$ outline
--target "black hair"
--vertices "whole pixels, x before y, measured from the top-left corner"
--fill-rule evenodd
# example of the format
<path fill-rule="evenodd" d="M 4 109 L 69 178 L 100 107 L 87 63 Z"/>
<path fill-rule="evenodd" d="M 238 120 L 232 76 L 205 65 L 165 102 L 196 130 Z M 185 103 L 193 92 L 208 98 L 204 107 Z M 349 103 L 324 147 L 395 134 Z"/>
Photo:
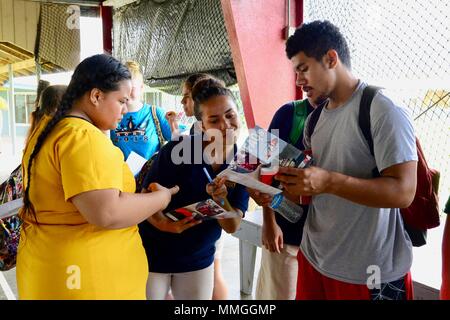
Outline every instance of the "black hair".
<path fill-rule="evenodd" d="M 194 114 L 197 120 L 201 121 L 202 112 L 201 114 L 200 105 L 215 96 L 228 96 L 234 101 L 233 95 L 229 89 L 225 86 L 224 82 L 215 78 L 205 78 L 197 81 L 194 85 L 192 89 L 192 97 L 194 101 Z"/>
<path fill-rule="evenodd" d="M 194 86 L 196 82 L 203 79 L 214 78 L 212 75 L 205 73 L 196 73 L 191 75 L 184 81 L 184 85 L 188 86 L 190 89 L 191 91 Z"/>
<path fill-rule="evenodd" d="M 23 202 L 24 204 L 22 213 L 25 214 L 31 213 L 37 223 L 37 219 L 33 204 L 31 203 L 29 193 L 30 193 L 31 171 L 33 161 L 39 152 L 45 140 L 59 122 L 71 109 L 74 102 L 92 89 L 96 88 L 106 93 L 118 90 L 120 81 L 131 79 L 131 75 L 128 69 L 116 59 L 110 56 L 103 54 L 99 54 L 84 59 L 76 68 L 73 74 L 70 82 L 62 98 L 62 100 L 55 114 L 47 124 L 38 137 L 36 144 L 30 156 L 26 170 L 27 174 L 27 182 L 24 194 Z"/>
<path fill-rule="evenodd" d="M 315 58 L 317 61 L 321 61 L 322 57 L 331 49 L 336 50 L 342 63 L 349 69 L 351 69 L 350 52 L 346 41 L 338 28 L 330 22 L 326 20 L 322 21 L 317 20 L 309 23 L 303 23 L 287 41 L 286 46 L 286 54 L 289 59 L 301 52 L 303 52 L 306 56 Z"/>
<path fill-rule="evenodd" d="M 38 124 L 44 115 L 53 115 L 56 111 L 61 102 L 63 96 L 68 86 L 62 85 L 53 85 L 45 88 L 41 93 L 35 110 L 31 114 L 31 123 L 27 140 Z"/>
<path fill-rule="evenodd" d="M 45 80 L 40 79 L 38 83 L 38 85 L 36 95 L 36 99 L 34 105 L 35 103 L 35 109 L 38 107 L 40 98 L 42 94 L 42 93 L 46 88 L 50 86 L 50 82 Z"/>

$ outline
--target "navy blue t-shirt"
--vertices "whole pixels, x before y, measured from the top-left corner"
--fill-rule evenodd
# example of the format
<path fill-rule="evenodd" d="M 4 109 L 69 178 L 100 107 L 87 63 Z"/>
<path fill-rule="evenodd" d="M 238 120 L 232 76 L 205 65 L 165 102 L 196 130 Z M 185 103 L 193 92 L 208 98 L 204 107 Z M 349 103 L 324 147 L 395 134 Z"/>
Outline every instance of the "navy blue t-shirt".
<path fill-rule="evenodd" d="M 283 140 L 292 144 L 300 150 L 304 150 L 303 139 L 303 131 L 295 145 L 290 140 L 290 133 L 293 125 L 294 107 L 293 101 L 284 105 L 278 109 L 273 118 L 269 127 L 269 131 L 272 129 L 279 129 L 279 137 Z M 284 243 L 292 245 L 300 245 L 302 237 L 303 229 L 307 215 L 308 206 L 302 206 L 304 213 L 300 220 L 295 223 L 291 223 L 279 214 L 275 212 L 275 218 L 283 233 L 283 237 Z M 315 109 L 307 101 L 307 107 L 308 115 Z"/>
<path fill-rule="evenodd" d="M 220 238 L 222 228 L 216 220 L 206 220 L 201 223 L 178 234 L 161 231 L 146 221 L 139 224 L 139 229 L 148 260 L 150 272 L 173 273 L 196 271 L 210 266 L 214 262 L 215 242 Z M 172 162 L 171 155 L 173 149 L 183 141 L 192 145 L 193 141 L 201 143 L 201 135 L 184 136 L 180 141 L 170 141 L 161 149 L 152 166 L 144 182 L 145 188 L 152 182 L 157 182 L 166 187 L 172 187 L 177 185 L 181 188 L 178 193 L 172 197 L 171 201 L 165 212 L 211 198 L 206 192 L 207 178 L 203 170 L 203 166 L 207 169 L 213 179 L 216 175 L 210 165 L 204 163 L 200 164 L 182 164 L 176 165 Z M 237 184 L 232 187 L 228 187 L 228 194 L 227 198 L 232 206 L 239 209 L 244 213 L 248 208 L 249 195 L 243 186 Z M 224 164 L 217 173 L 225 169 L 228 165 Z M 192 161 L 193 153 L 190 158 Z"/>

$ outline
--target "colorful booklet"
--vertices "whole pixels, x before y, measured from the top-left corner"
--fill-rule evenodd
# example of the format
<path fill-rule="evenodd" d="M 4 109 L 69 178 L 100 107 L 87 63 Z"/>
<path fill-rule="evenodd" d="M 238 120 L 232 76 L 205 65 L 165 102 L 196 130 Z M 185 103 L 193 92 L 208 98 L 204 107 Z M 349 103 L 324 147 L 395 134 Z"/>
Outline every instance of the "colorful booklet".
<path fill-rule="evenodd" d="M 240 217 L 238 213 L 234 212 L 230 212 L 225 210 L 212 199 L 206 199 L 208 200 L 198 202 L 187 206 L 170 211 L 165 213 L 166 216 L 175 221 L 178 221 L 188 217 L 192 216 L 196 219 L 202 220 L 231 218 Z"/>
<path fill-rule="evenodd" d="M 277 174 L 279 166 L 290 167 L 305 168 L 310 165 L 312 161 L 312 157 L 306 153 L 299 150 L 290 144 L 282 140 L 276 135 L 257 126 L 249 131 L 249 136 L 243 145 L 238 151 L 227 169 L 221 172 L 218 176 L 225 176 L 231 181 L 259 191 L 266 194 L 275 195 L 283 191 L 279 187 L 279 183 L 272 178 Z"/>

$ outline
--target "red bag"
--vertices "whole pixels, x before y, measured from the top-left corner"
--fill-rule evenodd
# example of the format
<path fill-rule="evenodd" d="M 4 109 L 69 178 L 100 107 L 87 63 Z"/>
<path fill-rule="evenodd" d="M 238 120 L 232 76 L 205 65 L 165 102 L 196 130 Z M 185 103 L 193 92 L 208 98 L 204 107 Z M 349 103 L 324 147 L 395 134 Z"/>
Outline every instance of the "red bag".
<path fill-rule="evenodd" d="M 429 168 L 422 149 L 418 139 L 416 137 L 416 143 L 418 156 L 417 171 L 417 187 L 415 196 L 412 203 L 408 208 L 404 208 L 400 210 L 405 223 L 414 228 L 420 230 L 433 228 L 440 225 L 439 210 L 438 194 L 439 172 Z"/>

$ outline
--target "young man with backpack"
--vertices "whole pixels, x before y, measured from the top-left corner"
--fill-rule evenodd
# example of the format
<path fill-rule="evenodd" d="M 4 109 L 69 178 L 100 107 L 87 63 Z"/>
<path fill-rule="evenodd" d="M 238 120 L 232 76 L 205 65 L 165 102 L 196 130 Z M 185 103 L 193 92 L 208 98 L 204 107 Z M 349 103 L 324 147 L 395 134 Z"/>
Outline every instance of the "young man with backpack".
<path fill-rule="evenodd" d="M 308 205 L 301 205 L 304 213 L 298 222 L 292 223 L 287 220 L 268 206 L 272 198 L 270 195 L 260 193 L 255 190 L 248 189 L 251 196 L 263 209 L 262 242 L 261 266 L 258 274 L 255 299 L 260 300 L 295 300 L 298 269 L 297 255 L 301 241 L 303 228 L 307 215 Z M 268 130 L 273 133 L 272 130 L 278 130 L 278 136 L 283 140 L 291 144 L 300 150 L 304 150 L 303 139 L 303 129 L 307 117 L 321 101 L 316 101 L 305 99 L 289 102 L 279 108 L 273 117 Z"/>
<path fill-rule="evenodd" d="M 313 132 L 308 132 L 309 122 L 316 111 L 311 114 L 305 126 L 305 147 L 310 147 L 316 165 L 307 169 L 281 168 L 277 177 L 289 194 L 313 196 L 305 226 L 298 256 L 299 268 L 297 288 L 297 299 L 412 299 L 412 282 L 410 272 L 412 261 L 412 245 L 404 227 L 399 208 L 408 207 L 413 200 L 416 188 L 417 153 L 413 126 L 405 110 L 397 106 L 380 91 L 375 94 L 371 103 L 370 119 L 374 157 L 358 124 L 359 111 L 363 90 L 367 85 L 352 75 L 349 50 L 346 41 L 337 27 L 326 21 L 315 21 L 301 25 L 287 42 L 286 51 L 297 75 L 296 84 L 301 87 L 309 99 L 328 99 L 327 104 L 321 109 Z M 374 176 L 373 168 L 378 168 L 379 176 Z"/>

